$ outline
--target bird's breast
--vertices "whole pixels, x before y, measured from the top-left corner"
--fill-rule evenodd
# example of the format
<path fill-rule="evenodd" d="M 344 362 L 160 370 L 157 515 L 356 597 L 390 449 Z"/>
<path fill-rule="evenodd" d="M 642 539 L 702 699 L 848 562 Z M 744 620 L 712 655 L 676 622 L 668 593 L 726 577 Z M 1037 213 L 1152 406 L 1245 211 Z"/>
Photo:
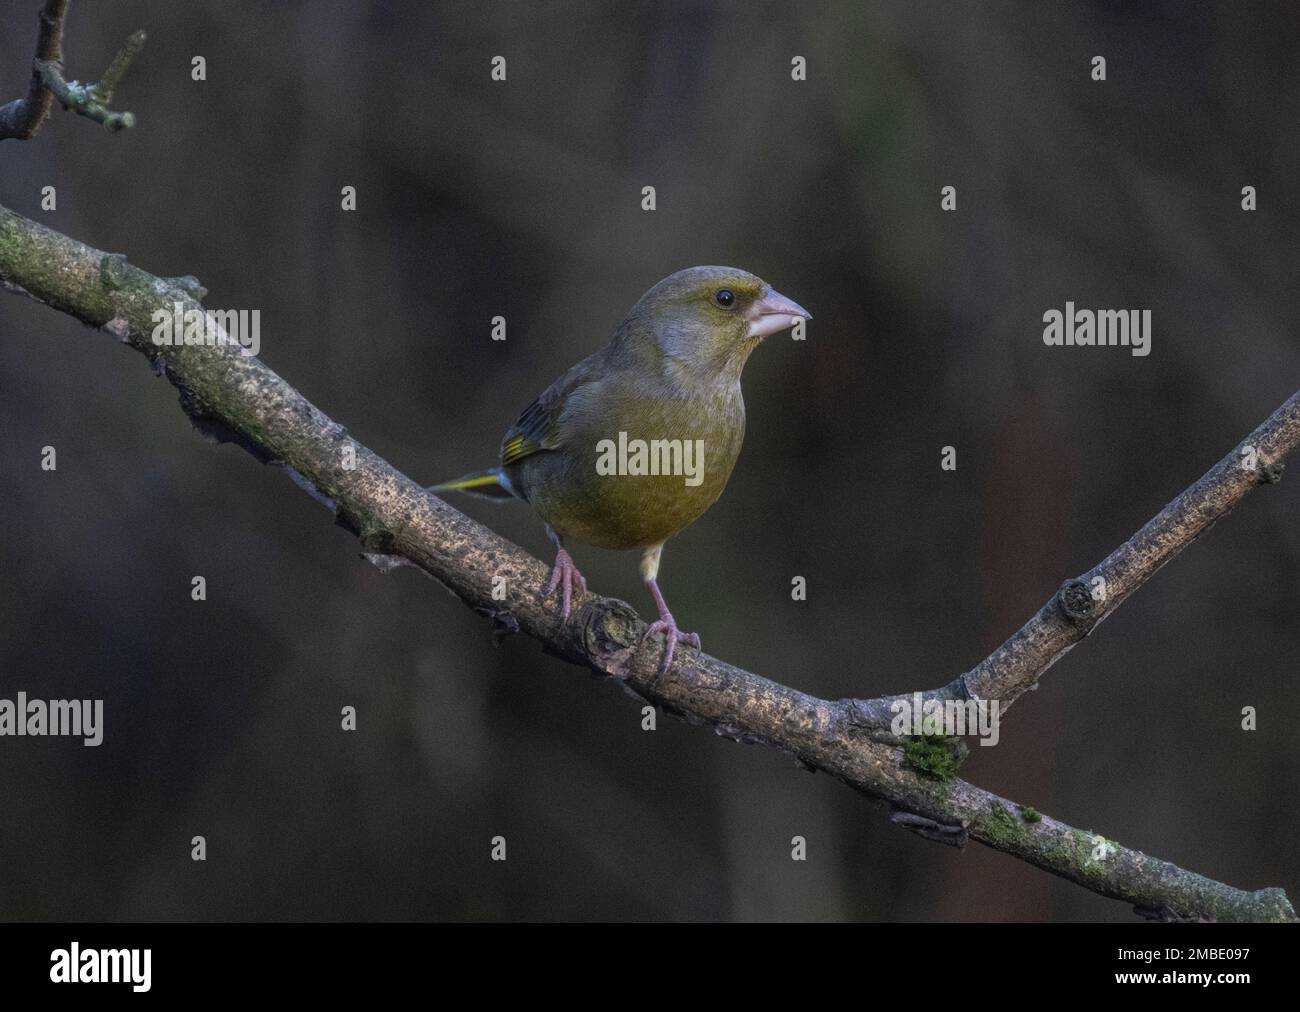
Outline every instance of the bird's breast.
<path fill-rule="evenodd" d="M 696 520 L 720 496 L 731 475 L 744 438 L 744 407 L 737 388 L 734 396 L 706 393 L 693 396 L 623 396 L 600 412 L 576 419 L 561 448 L 533 455 L 520 462 L 518 478 L 530 503 L 559 534 L 579 542 L 615 549 L 641 548 L 663 542 Z"/>

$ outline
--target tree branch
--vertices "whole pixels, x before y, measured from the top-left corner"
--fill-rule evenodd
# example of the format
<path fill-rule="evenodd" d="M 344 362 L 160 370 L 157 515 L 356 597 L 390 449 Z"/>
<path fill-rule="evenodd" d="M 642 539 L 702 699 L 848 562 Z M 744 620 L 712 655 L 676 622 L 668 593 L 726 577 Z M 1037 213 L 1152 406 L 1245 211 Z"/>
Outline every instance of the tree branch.
<path fill-rule="evenodd" d="M 47 0 L 39 17 L 38 40 L 31 79 L 26 97 L 0 107 L 0 140 L 11 138 L 29 140 L 37 133 L 48 115 L 52 105 L 52 95 L 46 87 L 40 67 L 44 64 L 62 62 L 62 31 L 68 0 Z"/>
<path fill-rule="evenodd" d="M 112 133 L 135 126 L 135 118 L 132 112 L 118 112 L 109 108 L 113 93 L 122 76 L 142 49 L 146 38 L 144 30 L 137 30 L 129 38 L 97 83 L 87 84 L 64 80 L 60 63 L 37 61 L 36 67 L 45 85 L 63 107 L 102 124 Z"/>
<path fill-rule="evenodd" d="M 55 97 L 63 107 L 102 124 L 112 133 L 133 126 L 136 118 L 129 112 L 117 112 L 109 108 L 115 88 L 144 45 L 146 35 L 141 29 L 132 34 L 97 83 L 87 85 L 65 79 L 63 73 L 62 35 L 69 0 L 47 0 L 40 14 L 40 26 L 32 75 L 27 96 L 0 107 L 0 140 L 11 138 L 28 140 L 35 136 L 47 117 Z"/>
<path fill-rule="evenodd" d="M 694 723 L 711 725 L 720 736 L 781 749 L 809 770 L 822 770 L 863 793 L 890 805 L 896 821 L 928 838 L 961 846 L 969 837 L 1161 919 L 1296 920 L 1283 890 L 1241 891 L 1048 818 L 1038 817 L 969 783 L 928 781 L 908 767 L 896 740 L 863 718 L 886 701 L 821 700 L 696 651 L 683 651 L 669 672 L 657 673 L 658 646 L 638 642 L 644 625 L 629 604 L 583 593 L 568 624 L 540 597 L 548 567 L 432 495 L 366 448 L 266 366 L 234 345 L 159 347 L 150 340 L 155 309 L 200 310 L 201 288 L 193 278 L 160 278 L 0 207 L 0 284 L 105 330 L 147 356 L 180 391 L 181 404 L 199 429 L 216 439 L 240 443 L 262 461 L 281 466 L 360 539 L 366 557 L 384 568 L 412 564 L 437 579 L 470 607 L 492 619 L 498 635 L 521 631 L 540 641 L 547 652 L 619 680 L 628 691 Z M 1179 548 L 1159 533 L 1160 520 L 1189 495 L 1194 497 L 1174 513 L 1177 531 L 1203 527 L 1253 485 L 1219 465 L 1163 513 L 1103 566 L 1116 585 L 1108 602 L 1111 609 Z M 1300 392 L 1255 433 L 1266 467 L 1300 439 Z M 1017 656 L 984 662 L 994 673 L 1017 670 L 1018 656 L 1040 663 L 1049 652 L 1052 634 L 1035 634 Z M 494 577 L 504 577 L 505 600 L 493 600 Z M 1043 627 L 1056 631 L 1058 620 L 1039 612 Z M 1004 682 L 1013 690 L 1023 682 L 1023 674 Z M 971 686 L 999 684 L 967 678 Z"/>
<path fill-rule="evenodd" d="M 1279 483 L 1284 470 L 1283 457 L 1300 445 L 1300 395 L 1298 391 L 1230 452 L 1097 566 L 1077 578 L 1066 581 L 1026 624 L 980 664 L 943 687 L 921 694 L 924 700 L 998 699 L 1002 714 L 1060 658 L 1088 634 L 1169 561 L 1236 506 L 1254 487 Z M 852 702 L 860 722 L 883 733 L 892 718 L 891 704 L 902 695 Z"/>

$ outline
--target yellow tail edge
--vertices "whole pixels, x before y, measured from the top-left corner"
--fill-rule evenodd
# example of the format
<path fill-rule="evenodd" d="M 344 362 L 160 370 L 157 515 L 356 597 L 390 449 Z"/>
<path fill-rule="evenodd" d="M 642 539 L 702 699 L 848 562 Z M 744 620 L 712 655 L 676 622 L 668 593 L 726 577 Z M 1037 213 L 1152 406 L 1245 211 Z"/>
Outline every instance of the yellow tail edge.
<path fill-rule="evenodd" d="M 456 479 L 429 487 L 429 491 L 437 493 L 449 491 L 456 491 L 491 499 L 505 499 L 512 498 L 514 494 L 503 475 L 499 469 L 491 469 L 466 475 Z"/>

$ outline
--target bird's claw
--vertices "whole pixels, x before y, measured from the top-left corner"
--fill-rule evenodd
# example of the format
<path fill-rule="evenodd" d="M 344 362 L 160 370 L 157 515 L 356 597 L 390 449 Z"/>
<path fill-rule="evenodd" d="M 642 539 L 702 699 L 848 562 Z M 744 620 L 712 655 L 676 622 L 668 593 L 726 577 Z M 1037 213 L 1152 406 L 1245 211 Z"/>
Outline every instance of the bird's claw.
<path fill-rule="evenodd" d="M 542 597 L 548 598 L 560 587 L 562 591 L 561 596 L 562 603 L 561 618 L 567 621 L 571 611 L 573 585 L 576 583 L 581 593 L 587 593 L 587 584 L 585 578 L 579 571 L 567 551 L 562 548 L 558 551 L 548 584 Z"/>
<path fill-rule="evenodd" d="M 682 632 L 678 627 L 673 617 L 669 614 L 647 626 L 640 638 L 641 643 L 648 636 L 657 632 L 664 634 L 665 648 L 658 669 L 661 674 L 667 671 L 673 660 L 676 644 L 680 642 L 693 646 L 697 650 L 701 650 L 701 641 L 699 635 L 693 632 Z"/>

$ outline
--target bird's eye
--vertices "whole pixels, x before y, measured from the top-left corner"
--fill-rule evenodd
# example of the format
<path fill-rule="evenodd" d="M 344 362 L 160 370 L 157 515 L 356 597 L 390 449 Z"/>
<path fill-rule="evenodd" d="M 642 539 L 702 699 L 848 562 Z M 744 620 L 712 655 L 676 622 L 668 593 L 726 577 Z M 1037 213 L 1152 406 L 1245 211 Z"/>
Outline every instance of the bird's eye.
<path fill-rule="evenodd" d="M 735 303 L 735 295 L 730 289 L 722 288 L 715 293 L 714 298 L 717 304 L 724 308 L 729 308 Z"/>

